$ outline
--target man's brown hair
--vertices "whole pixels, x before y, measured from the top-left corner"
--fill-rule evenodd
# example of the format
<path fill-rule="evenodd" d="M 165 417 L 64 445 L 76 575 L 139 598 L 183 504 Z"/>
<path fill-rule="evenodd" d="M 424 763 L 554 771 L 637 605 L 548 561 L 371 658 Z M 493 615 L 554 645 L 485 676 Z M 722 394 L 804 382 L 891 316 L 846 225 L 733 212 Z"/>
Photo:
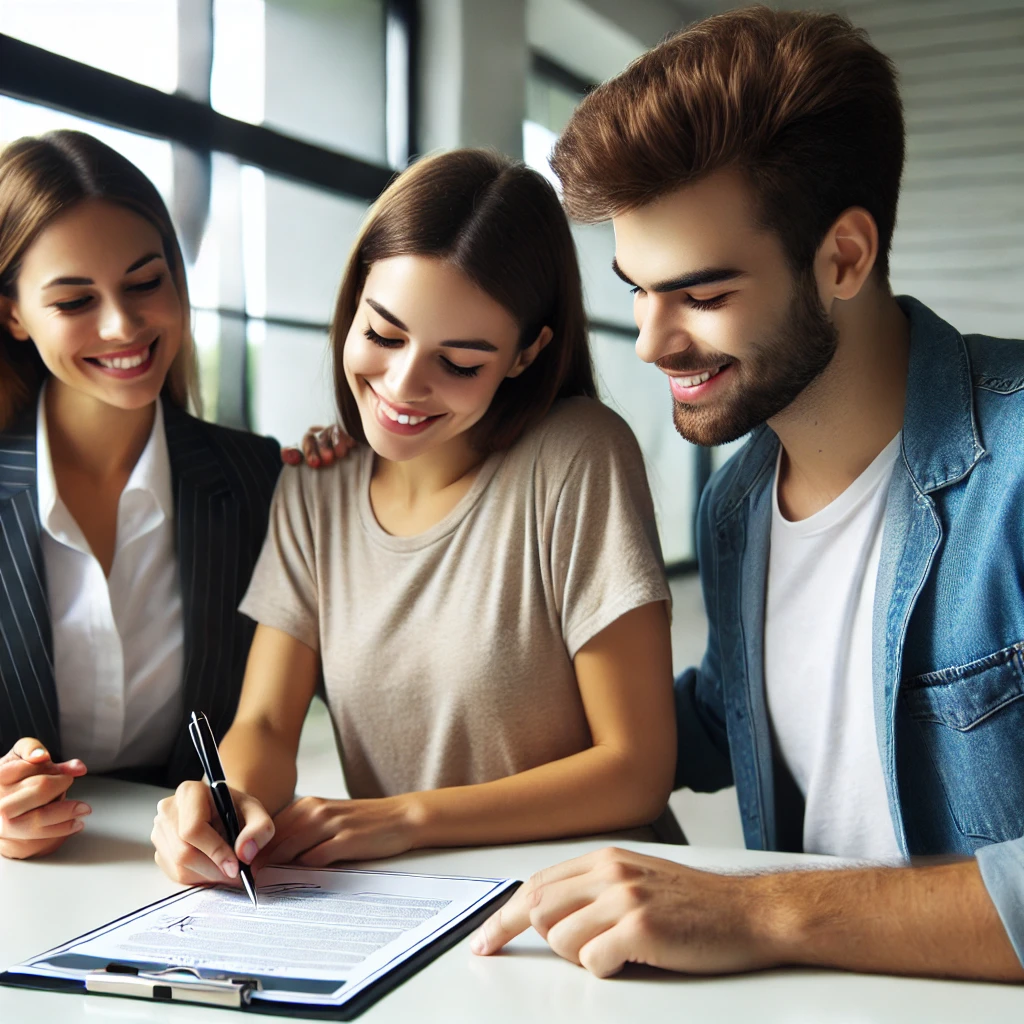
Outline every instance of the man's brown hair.
<path fill-rule="evenodd" d="M 868 210 L 879 231 L 878 272 L 886 279 L 905 150 L 903 115 L 893 63 L 870 43 L 865 33 L 838 14 L 776 11 L 757 5 L 708 18 L 673 36 L 632 63 L 622 74 L 597 88 L 582 101 L 556 145 L 552 164 L 563 184 L 566 209 L 576 219 L 592 223 L 634 209 L 723 168 L 735 167 L 745 174 L 753 190 L 762 224 L 780 237 L 792 269 L 808 270 L 825 235 L 842 210 L 855 206 Z"/>
<path fill-rule="evenodd" d="M 373 205 L 356 241 L 342 279 L 331 328 L 336 399 L 345 428 L 357 440 L 366 441 L 357 404 L 344 373 L 343 349 L 360 301 L 369 268 L 377 261 L 408 254 L 439 259 L 451 264 L 510 313 L 520 328 L 519 349 L 526 349 L 547 325 L 553 338 L 522 374 L 502 381 L 484 418 L 473 428 L 474 446 L 484 452 L 506 449 L 545 416 L 557 399 L 575 396 L 597 397 L 589 349 L 580 275 L 570 228 L 554 189 L 538 172 L 489 150 L 463 149 L 426 157 L 399 175 Z"/>

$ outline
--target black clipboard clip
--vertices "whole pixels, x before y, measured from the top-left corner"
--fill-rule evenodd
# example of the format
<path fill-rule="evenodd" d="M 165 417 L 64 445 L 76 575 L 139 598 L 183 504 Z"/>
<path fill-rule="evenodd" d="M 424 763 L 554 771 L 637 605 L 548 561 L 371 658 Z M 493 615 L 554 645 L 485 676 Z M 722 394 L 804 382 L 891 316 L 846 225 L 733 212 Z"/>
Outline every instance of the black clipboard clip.
<path fill-rule="evenodd" d="M 259 978 L 237 977 L 210 978 L 201 976 L 194 968 L 173 967 L 157 971 L 141 971 L 129 965 L 111 963 L 105 969 L 91 971 L 85 977 L 86 992 L 174 1002 L 188 1002 L 206 1005 L 239 1008 L 249 1005 L 252 992 L 262 988 Z"/>

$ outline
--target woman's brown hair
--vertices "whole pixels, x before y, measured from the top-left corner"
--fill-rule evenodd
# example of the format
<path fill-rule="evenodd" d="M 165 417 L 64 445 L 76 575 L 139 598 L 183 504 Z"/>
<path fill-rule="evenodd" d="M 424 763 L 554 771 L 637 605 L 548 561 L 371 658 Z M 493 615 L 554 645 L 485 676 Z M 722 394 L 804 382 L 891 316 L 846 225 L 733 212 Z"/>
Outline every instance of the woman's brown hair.
<path fill-rule="evenodd" d="M 195 352 L 190 327 L 190 307 L 181 251 L 167 207 L 153 184 L 137 167 L 110 147 L 84 132 L 60 130 L 11 142 L 0 154 L 0 296 L 16 299 L 18 274 L 25 252 L 52 220 L 86 199 L 100 199 L 123 206 L 152 224 L 161 236 L 165 256 L 184 310 L 182 344 L 165 381 L 164 392 L 178 407 L 200 409 Z M 31 404 L 48 372 L 33 344 L 16 341 L 4 326 L 0 325 L 0 430 L 4 430 Z"/>
<path fill-rule="evenodd" d="M 331 328 L 336 399 L 346 429 L 355 439 L 366 441 L 355 400 L 344 374 L 342 354 L 371 264 L 400 255 L 427 256 L 447 261 L 508 311 L 520 328 L 519 347 L 527 348 L 546 325 L 554 336 L 524 373 L 502 381 L 483 420 L 474 428 L 474 445 L 485 453 L 507 448 L 544 417 L 557 399 L 573 396 L 596 397 L 579 270 L 571 231 L 554 189 L 540 174 L 489 150 L 462 149 L 424 158 L 394 180 L 372 207 L 353 248 L 341 284 Z"/>
<path fill-rule="evenodd" d="M 871 212 L 879 232 L 878 272 L 886 278 L 905 151 L 903 114 L 893 63 L 870 43 L 865 33 L 839 14 L 781 11 L 755 5 L 701 20 L 638 58 L 624 72 L 595 89 L 580 103 L 555 147 L 552 164 L 563 185 L 568 214 L 582 221 L 600 221 L 636 208 L 723 168 L 735 167 L 745 174 L 757 201 L 761 222 L 780 237 L 793 270 L 807 270 L 828 230 L 844 210 L 857 205 Z"/>

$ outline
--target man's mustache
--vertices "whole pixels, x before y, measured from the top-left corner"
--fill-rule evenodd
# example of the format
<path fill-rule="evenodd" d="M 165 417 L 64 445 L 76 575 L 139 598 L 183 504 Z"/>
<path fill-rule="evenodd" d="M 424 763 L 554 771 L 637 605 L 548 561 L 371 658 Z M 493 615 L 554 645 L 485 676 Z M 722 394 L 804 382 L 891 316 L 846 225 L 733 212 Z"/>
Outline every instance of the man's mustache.
<path fill-rule="evenodd" d="M 699 361 L 694 357 L 686 353 L 672 353 L 657 360 L 655 364 L 662 371 L 675 374 L 696 375 L 705 372 L 713 372 L 735 361 L 731 357 L 721 356 L 712 361 L 706 358 Z"/>

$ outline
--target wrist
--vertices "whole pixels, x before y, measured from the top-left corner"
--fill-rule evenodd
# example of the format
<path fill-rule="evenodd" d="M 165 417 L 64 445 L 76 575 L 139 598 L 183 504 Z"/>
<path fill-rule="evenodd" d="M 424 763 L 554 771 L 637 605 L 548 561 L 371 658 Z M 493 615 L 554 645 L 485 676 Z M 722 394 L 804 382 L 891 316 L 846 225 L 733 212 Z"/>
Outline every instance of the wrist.
<path fill-rule="evenodd" d="M 404 833 L 409 850 L 434 845 L 430 840 L 430 818 L 428 794 L 423 792 L 412 792 L 393 797 L 398 809 L 402 832 Z"/>
<path fill-rule="evenodd" d="M 764 968 L 809 963 L 806 952 L 811 931 L 809 916 L 805 913 L 800 886 L 791 885 L 792 872 L 766 874 L 746 879 L 749 899 L 744 901 L 747 931 L 755 958 Z"/>

